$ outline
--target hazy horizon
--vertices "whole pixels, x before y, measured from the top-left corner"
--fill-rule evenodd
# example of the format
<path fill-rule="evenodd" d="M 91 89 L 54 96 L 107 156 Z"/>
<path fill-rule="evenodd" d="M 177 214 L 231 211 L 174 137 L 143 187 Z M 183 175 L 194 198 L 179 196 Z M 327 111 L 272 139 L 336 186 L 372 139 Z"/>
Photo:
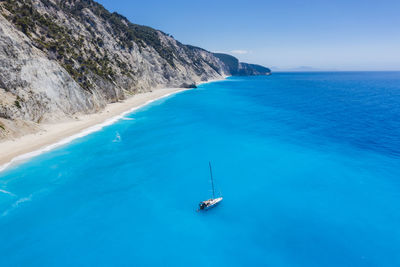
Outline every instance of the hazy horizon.
<path fill-rule="evenodd" d="M 320 70 L 400 70 L 400 37 L 399 33 L 400 21 L 398 14 L 400 7 L 400 1 L 387 0 L 379 1 L 348 1 L 342 0 L 334 1 L 264 1 L 252 0 L 245 2 L 221 0 L 217 2 L 207 0 L 200 2 L 189 2 L 180 0 L 166 1 L 145 1 L 140 3 L 120 0 L 99 0 L 108 10 L 117 12 L 125 16 L 134 23 L 145 25 L 161 30 L 172 35 L 182 43 L 198 46 L 213 52 L 222 52 L 231 54 L 246 62 L 264 65 L 276 70 L 289 70 L 304 66 Z"/>

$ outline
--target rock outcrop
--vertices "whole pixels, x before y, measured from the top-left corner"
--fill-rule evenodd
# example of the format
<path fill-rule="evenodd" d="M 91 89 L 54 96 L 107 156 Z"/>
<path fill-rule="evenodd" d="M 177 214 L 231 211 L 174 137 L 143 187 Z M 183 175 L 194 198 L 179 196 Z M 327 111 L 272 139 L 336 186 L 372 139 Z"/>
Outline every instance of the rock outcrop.
<path fill-rule="evenodd" d="M 214 53 L 214 56 L 221 60 L 225 65 L 228 69 L 228 70 L 231 75 L 240 76 L 247 76 L 266 75 L 270 75 L 272 71 L 268 68 L 264 67 L 260 65 L 245 63 L 239 62 L 239 60 L 235 57 L 227 54 L 219 53 Z"/>

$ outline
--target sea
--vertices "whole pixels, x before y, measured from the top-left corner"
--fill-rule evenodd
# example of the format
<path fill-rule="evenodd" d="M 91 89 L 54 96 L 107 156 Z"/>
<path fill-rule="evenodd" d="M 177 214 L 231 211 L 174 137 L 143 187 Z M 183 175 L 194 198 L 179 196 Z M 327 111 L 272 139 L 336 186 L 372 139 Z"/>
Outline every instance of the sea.
<path fill-rule="evenodd" d="M 230 77 L 225 80 L 201 85 L 197 88 L 163 98 L 126 115 L 115 123 L 50 151 L 13 165 L 0 173 L 0 266 L 275 266 L 353 266 L 400 266 L 400 72 L 309 72 L 305 73 L 274 73 L 270 76 L 250 77 Z M 209 161 L 212 166 L 216 196 L 224 197 L 220 205 L 207 211 L 197 212 L 199 202 L 212 197 L 209 167 Z"/>

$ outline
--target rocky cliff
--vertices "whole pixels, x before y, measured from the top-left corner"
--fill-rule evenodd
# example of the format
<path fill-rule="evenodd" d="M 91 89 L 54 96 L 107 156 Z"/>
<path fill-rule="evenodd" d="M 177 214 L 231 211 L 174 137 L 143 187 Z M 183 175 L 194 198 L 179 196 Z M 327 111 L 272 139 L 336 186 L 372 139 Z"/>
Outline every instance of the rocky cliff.
<path fill-rule="evenodd" d="M 133 94 L 161 87 L 180 87 L 233 74 L 225 63 L 213 54 L 203 49 L 182 44 L 163 32 L 144 26 L 133 24 L 124 17 L 116 13 L 110 13 L 99 4 L 91 0 L 2 0 L 0 6 L 0 137 L 15 135 L 17 129 L 36 130 L 38 123 L 59 121 L 77 114 L 98 112 L 108 103 L 119 101 Z"/>

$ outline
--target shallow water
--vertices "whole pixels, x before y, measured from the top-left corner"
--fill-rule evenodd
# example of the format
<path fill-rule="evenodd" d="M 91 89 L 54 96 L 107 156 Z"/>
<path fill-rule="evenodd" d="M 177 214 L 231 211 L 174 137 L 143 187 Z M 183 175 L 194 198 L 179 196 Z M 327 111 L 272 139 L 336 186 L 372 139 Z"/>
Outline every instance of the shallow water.
<path fill-rule="evenodd" d="M 0 266 L 252 266 L 400 266 L 400 180 L 400 72 L 352 72 L 347 73 L 276 73 L 268 77 L 236 77 L 202 86 L 153 103 L 129 115 L 125 119 L 83 138 L 0 173 Z M 222 193 L 224 200 L 220 206 L 203 213 L 196 212 L 198 202 L 210 197 L 208 161 L 212 162 L 217 191 Z"/>

